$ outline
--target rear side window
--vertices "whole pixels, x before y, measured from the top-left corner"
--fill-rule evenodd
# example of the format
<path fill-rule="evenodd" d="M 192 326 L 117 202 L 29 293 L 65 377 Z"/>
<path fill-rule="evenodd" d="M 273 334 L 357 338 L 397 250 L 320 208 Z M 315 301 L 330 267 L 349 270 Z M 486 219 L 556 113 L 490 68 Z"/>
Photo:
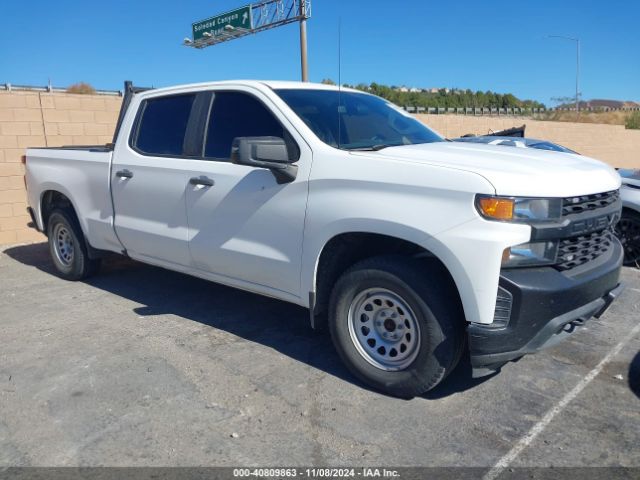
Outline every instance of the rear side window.
<path fill-rule="evenodd" d="M 192 94 L 162 97 L 146 100 L 143 105 L 134 145 L 141 152 L 154 155 L 174 155 L 179 156 L 183 154 L 183 149 L 187 127 L 191 111 L 196 95 Z"/>
<path fill-rule="evenodd" d="M 206 137 L 205 155 L 207 158 L 224 159 L 230 159 L 232 143 L 235 137 L 258 136 L 272 136 L 285 138 L 284 128 L 269 110 L 257 99 L 251 95 L 240 92 L 215 92 Z"/>

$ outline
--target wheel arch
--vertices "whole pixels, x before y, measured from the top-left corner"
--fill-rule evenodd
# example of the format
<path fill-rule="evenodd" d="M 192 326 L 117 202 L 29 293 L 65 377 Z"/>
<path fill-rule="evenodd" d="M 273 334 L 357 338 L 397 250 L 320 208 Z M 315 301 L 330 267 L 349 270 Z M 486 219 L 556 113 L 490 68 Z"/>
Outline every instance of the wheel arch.
<path fill-rule="evenodd" d="M 634 204 L 633 206 L 623 205 L 620 221 L 614 226 L 614 232 L 622 244 L 624 252 L 624 259 L 623 264 L 626 266 L 637 266 L 640 259 L 638 252 L 638 246 L 636 241 L 633 240 L 637 239 L 632 229 L 630 233 L 628 230 L 630 221 L 632 228 L 634 224 L 640 224 L 640 210 L 636 209 L 637 205 Z M 622 225 L 623 221 L 627 224 L 623 229 Z"/>
<path fill-rule="evenodd" d="M 71 195 L 69 193 L 64 187 L 57 185 L 47 185 L 41 192 L 39 200 L 39 214 L 42 225 L 42 231 L 47 235 L 48 221 L 52 211 L 56 208 L 65 208 L 71 210 L 76 219 L 79 223 L 86 238 L 86 232 L 79 220 L 76 207 Z"/>
<path fill-rule="evenodd" d="M 51 214 L 56 208 L 65 209 L 71 213 L 81 230 L 88 257 L 91 259 L 97 259 L 103 257 L 105 252 L 92 247 L 87 238 L 87 229 L 78 213 L 76 205 L 69 193 L 64 187 L 56 185 L 49 185 L 40 193 L 39 206 L 39 215 L 43 233 L 48 236 L 48 221 Z"/>
<path fill-rule="evenodd" d="M 623 204 L 622 211 L 622 216 L 626 213 L 631 213 L 636 215 L 640 215 L 640 205 L 629 203 L 627 204 Z"/>
<path fill-rule="evenodd" d="M 321 328 L 325 325 L 330 295 L 334 284 L 341 274 L 353 265 L 365 259 L 382 255 L 397 254 L 409 256 L 424 264 L 426 269 L 437 272 L 454 292 L 464 309 L 464 303 L 461 296 L 459 286 L 450 269 L 435 252 L 421 245 L 415 241 L 399 236 L 390 235 L 374 231 L 345 231 L 335 234 L 325 241 L 315 256 L 315 264 L 309 290 L 309 303 L 311 324 L 313 328 Z"/>

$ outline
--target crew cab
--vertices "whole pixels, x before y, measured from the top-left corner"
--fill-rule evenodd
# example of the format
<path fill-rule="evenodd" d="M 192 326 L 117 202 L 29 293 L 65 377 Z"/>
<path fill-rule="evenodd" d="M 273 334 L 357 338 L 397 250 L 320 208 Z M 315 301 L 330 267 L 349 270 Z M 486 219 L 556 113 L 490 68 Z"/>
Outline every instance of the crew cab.
<path fill-rule="evenodd" d="M 113 143 L 105 146 L 28 149 L 26 164 L 29 210 L 36 227 L 47 234 L 52 260 L 61 277 L 78 281 L 96 272 L 105 252 L 115 252 L 147 263 L 308 307 L 312 328 L 328 326 L 337 352 L 352 373 L 372 387 L 399 397 L 412 397 L 435 387 L 452 371 L 467 348 L 475 371 L 498 370 L 506 363 L 558 342 L 592 317 L 600 316 L 620 291 L 621 245 L 611 232 L 621 212 L 619 174 L 603 163 L 586 157 L 539 150 L 450 142 L 388 101 L 361 91 L 312 83 L 250 81 L 227 81 L 149 90 L 137 89 L 128 82 Z"/>

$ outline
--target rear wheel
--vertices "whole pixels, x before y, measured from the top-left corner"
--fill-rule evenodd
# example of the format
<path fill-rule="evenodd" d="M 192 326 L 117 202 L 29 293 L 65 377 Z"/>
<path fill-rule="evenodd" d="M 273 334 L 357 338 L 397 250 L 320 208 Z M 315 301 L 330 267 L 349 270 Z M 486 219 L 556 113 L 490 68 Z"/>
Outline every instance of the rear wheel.
<path fill-rule="evenodd" d="M 441 272 L 431 272 L 418 260 L 397 256 L 371 258 L 359 263 L 346 272 L 337 282 L 332 294 L 329 324 L 334 344 L 342 359 L 353 374 L 372 387 L 393 395 L 409 398 L 432 389 L 456 367 L 463 344 L 463 318 L 457 297 L 442 279 Z"/>
<path fill-rule="evenodd" d="M 84 236 L 74 215 L 65 210 L 57 209 L 50 214 L 47 224 L 47 228 L 49 248 L 54 265 L 60 276 L 68 280 L 80 280 L 93 274 L 99 269 L 100 260 L 93 260 L 88 257 Z"/>
<path fill-rule="evenodd" d="M 640 266 L 640 213 L 625 209 L 620 220 L 615 228 L 615 232 L 620 240 L 624 250 L 624 264 L 630 266 Z"/>

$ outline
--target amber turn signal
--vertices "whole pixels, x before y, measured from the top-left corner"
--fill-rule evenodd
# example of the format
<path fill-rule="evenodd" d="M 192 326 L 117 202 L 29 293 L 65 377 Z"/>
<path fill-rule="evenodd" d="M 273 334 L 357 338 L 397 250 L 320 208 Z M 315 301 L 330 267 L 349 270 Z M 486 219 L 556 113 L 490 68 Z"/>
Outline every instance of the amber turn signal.
<path fill-rule="evenodd" d="M 482 197 L 478 199 L 478 205 L 479 209 L 484 216 L 487 217 L 498 220 L 510 220 L 513 218 L 514 204 L 514 200 L 509 198 L 489 197 Z"/>

